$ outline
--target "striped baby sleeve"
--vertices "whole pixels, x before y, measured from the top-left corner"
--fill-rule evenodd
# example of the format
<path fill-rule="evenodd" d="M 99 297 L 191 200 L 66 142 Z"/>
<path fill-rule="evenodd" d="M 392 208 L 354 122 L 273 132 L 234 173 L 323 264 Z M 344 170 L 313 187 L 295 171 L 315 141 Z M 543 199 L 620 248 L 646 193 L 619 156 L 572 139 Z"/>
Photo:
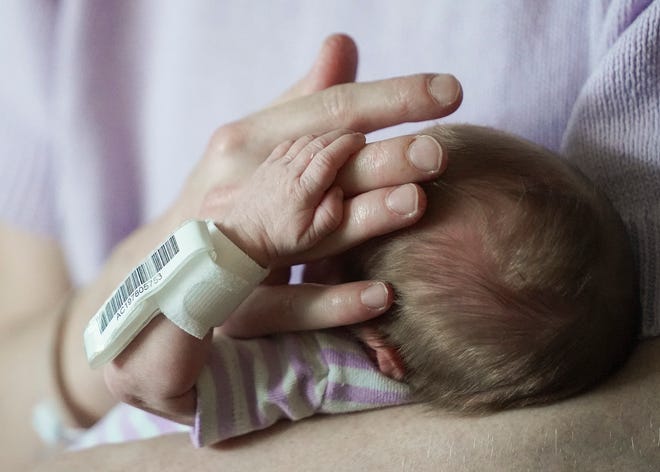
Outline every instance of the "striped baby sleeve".
<path fill-rule="evenodd" d="M 193 443 L 199 447 L 265 428 L 282 419 L 297 420 L 319 413 L 345 413 L 408 402 L 408 389 L 406 385 L 389 379 L 378 372 L 357 342 L 336 332 L 317 332 L 279 335 L 266 338 L 243 340 L 220 337 L 214 339 L 212 354 L 197 383 L 197 408 L 194 427 L 191 433 Z"/>

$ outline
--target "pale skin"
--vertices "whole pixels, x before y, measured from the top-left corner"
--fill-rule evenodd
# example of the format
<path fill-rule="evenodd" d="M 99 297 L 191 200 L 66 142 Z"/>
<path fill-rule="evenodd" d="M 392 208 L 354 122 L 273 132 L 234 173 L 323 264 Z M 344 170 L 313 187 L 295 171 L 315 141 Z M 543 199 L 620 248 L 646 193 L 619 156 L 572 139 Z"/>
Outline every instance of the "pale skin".
<path fill-rule="evenodd" d="M 461 87 L 453 76 L 425 74 L 365 84 L 343 84 L 354 80 L 357 55 L 354 43 L 345 36 L 334 36 L 325 43 L 311 72 L 269 108 L 218 129 L 174 204 L 159 218 L 140 227 L 116 247 L 96 279 L 89 286 L 76 288 L 67 308 L 67 320 L 61 346 L 63 380 L 78 411 L 70 423 L 88 425 L 98 419 L 116 402 L 105 386 L 101 373 L 87 368 L 81 340 L 83 329 L 90 317 L 121 279 L 179 224 L 188 218 L 218 218 L 224 214 L 229 181 L 250 174 L 277 144 L 301 136 L 322 134 L 329 129 L 351 129 L 364 133 L 406 121 L 425 120 L 445 116 L 457 108 L 461 99 Z M 4 225 L 0 229 L 1 278 L 12 282 L 2 286 L 0 306 L 3 312 L 0 345 L 0 377 L 13 381 L 0 407 L 6 427 L 0 435 L 3 446 L 2 469 L 17 470 L 43 457 L 45 452 L 28 419 L 36 402 L 57 394 L 50 389 L 51 349 L 55 320 L 54 312 L 71 288 L 67 267 L 60 247 L 48 238 Z M 441 172 L 446 160 L 437 145 L 421 157 L 434 165 L 418 167 L 409 150 L 416 137 L 403 136 L 362 147 L 342 169 L 335 182 L 343 189 L 343 223 L 334 231 L 335 237 L 321 241 L 306 260 L 336 254 L 364 240 L 415 223 L 424 212 L 421 188 L 409 182 L 428 180 Z M 237 332 L 246 335 L 324 327 L 354 323 L 382 314 L 392 302 L 391 288 L 383 283 L 381 300 L 362 300 L 361 293 L 374 284 L 374 280 L 336 286 L 308 285 L 297 287 L 266 285 L 260 287 L 251 303 L 266 312 L 281 314 L 253 332 L 254 323 L 235 326 Z M 404 187 L 403 209 L 389 206 L 386 197 L 397 187 Z M 284 281 L 286 267 L 269 281 Z M 23 271 L 25 266 L 40 267 L 39 271 Z"/>
<path fill-rule="evenodd" d="M 364 134 L 343 130 L 335 130 L 319 136 L 309 135 L 279 144 L 255 171 L 246 183 L 235 194 L 232 200 L 231 208 L 216 225 L 261 266 L 276 269 L 301 256 L 304 251 L 313 249 L 319 242 L 338 229 L 343 219 L 343 191 L 341 187 L 334 185 L 337 173 L 352 155 L 365 146 Z M 419 206 L 415 202 L 412 211 Z"/>
<path fill-rule="evenodd" d="M 321 213 L 326 221 L 336 221 L 335 225 L 323 225 L 326 229 L 320 233 L 332 236 L 332 228 L 338 226 L 342 211 L 338 204 L 334 212 L 326 210 L 334 206 L 325 199 L 334 198 L 334 190 L 342 188 L 331 186 L 330 177 L 336 173 L 333 165 L 340 165 L 348 159 L 332 153 L 355 152 L 353 145 L 359 145 L 359 136 L 343 130 L 337 130 L 319 137 L 309 136 L 280 144 L 246 182 L 235 190 L 233 198 L 228 200 L 229 208 L 221 226 L 227 234 L 232 234 L 234 242 L 265 265 L 278 267 L 282 260 L 291 260 L 312 247 L 319 234 L 313 223 Z M 196 395 L 194 381 L 204 363 L 208 350 L 200 346 L 210 343 L 210 335 L 202 342 L 198 342 L 182 331 L 171 327 L 166 320 L 162 320 L 164 327 L 148 330 L 106 370 L 106 378 L 113 392 L 123 401 L 192 426 L 194 416 Z M 373 326 L 365 325 L 355 332 L 369 350 L 373 361 L 383 374 L 398 380 L 404 380 L 405 367 L 396 352 Z M 176 354 L 190 360 L 189 365 L 178 367 L 186 369 L 186 377 L 177 375 L 176 368 L 168 358 L 167 353 L 173 341 L 185 349 Z M 300 194 L 296 187 L 301 184 L 305 175 L 317 178 L 316 186 L 321 190 L 328 189 L 323 197 L 319 194 L 311 200 L 306 194 Z M 239 309 L 220 330 L 232 334 L 232 323 L 246 325 L 243 319 L 246 309 Z M 314 165 L 313 159 L 323 158 L 325 171 L 304 174 Z M 293 164 L 293 172 L 287 173 L 278 172 L 277 164 L 284 161 L 287 166 Z M 166 343 L 159 339 L 158 334 L 167 332 L 169 336 Z M 480 140 L 479 134 L 474 132 L 471 139 Z M 300 205 L 307 200 L 312 205 Z M 311 188 L 312 184 L 308 183 L 302 187 Z M 434 135 L 432 128 L 425 131 Z M 145 382 L 145 372 L 149 373 Z M 192 364 L 196 370 L 190 370 Z M 302 169 L 307 164 L 307 170 Z"/>
<path fill-rule="evenodd" d="M 262 266 L 276 270 L 307 259 L 325 239 L 335 237 L 344 224 L 344 189 L 334 181 L 344 164 L 365 146 L 365 135 L 347 130 L 334 130 L 319 136 L 309 135 L 279 144 L 242 185 L 234 188 L 224 217 L 215 224 L 241 249 Z M 105 378 L 110 389 L 120 400 L 187 424 L 193 424 L 196 400 L 195 382 L 207 357 L 211 335 L 199 340 L 161 320 L 159 325 L 149 327 L 105 369 Z M 257 311 L 248 299 L 230 318 L 222 330 L 226 334 L 241 335 L 239 327 L 251 323 L 244 318 Z M 409 208 L 400 209 L 412 217 L 425 203 L 424 195 L 414 185 L 384 189 L 387 193 L 385 200 L 391 204 L 397 200 L 397 192 L 413 192 L 417 198 Z M 400 380 L 403 373 L 394 376 L 391 368 L 382 368 L 385 364 L 382 353 L 378 358 L 381 370 Z M 174 357 L 168 355 L 172 345 L 181 346 Z M 386 294 L 385 285 L 374 283 L 373 288 Z M 430 136 L 423 137 L 437 145 Z M 251 322 L 259 327 L 258 319 Z M 367 335 L 366 340 L 375 338 Z"/>
<path fill-rule="evenodd" d="M 477 418 L 465 418 L 438 413 L 432 415 L 418 407 L 406 407 L 338 417 L 320 417 L 294 424 L 286 422 L 270 430 L 249 435 L 214 448 L 192 449 L 187 435 L 176 435 L 123 445 L 102 447 L 71 455 L 65 455 L 42 470 L 71 470 L 85 461 L 102 464 L 109 470 L 119 470 L 137 464 L 146 470 L 216 470 L 221 467 L 237 470 L 289 470 L 293 467 L 308 470 L 482 470 L 486 464 L 489 469 L 507 471 L 548 470 L 652 470 L 660 458 L 660 438 L 657 391 L 660 386 L 660 372 L 655 361 L 660 355 L 658 342 L 644 342 L 622 373 L 595 391 L 559 404 L 546 407 L 514 411 Z"/>
<path fill-rule="evenodd" d="M 43 465 L 41 470 L 87 470 L 92 463 L 97 470 L 125 470 L 139 465 L 141 470 L 218 470 L 219 466 L 232 470 L 311 470 L 368 470 L 377 468 L 390 470 L 651 470 L 660 462 L 659 449 L 655 449 L 660 432 L 652 433 L 660 422 L 660 371 L 656 363 L 660 355 L 659 340 L 644 342 L 621 374 L 604 386 L 577 399 L 541 409 L 528 409 L 479 418 L 429 417 L 416 407 L 405 407 L 337 417 L 320 417 L 250 435 L 221 448 L 193 449 L 185 434 L 61 455 Z M 48 334 L 44 321 L 51 319 L 52 306 L 67 288 L 66 270 L 59 248 L 47 239 L 5 227 L 0 233 L 3 268 L 18 267 L 20 252 L 41 262 L 45 270 L 30 274 L 32 286 L 48 287 L 47 297 L 28 289 L 27 280 L 17 281 L 17 289 L 2 295 L 3 312 L 16 315 L 7 323 L 26 326 L 11 332 L 0 342 L 0 374 L 13 380 L 13 389 L 6 390 L 2 408 L 4 422 L 14 427 L 2 429 L 3 455 L 7 470 L 16 470 L 40 453 L 29 424 L 24 421 L 35 400 L 43 394 L 34 383 L 45 375 L 45 352 L 34 347 L 46 345 Z M 260 287 L 269 297 L 255 297 L 256 312 L 281 311 L 281 320 L 263 319 L 236 328 L 246 335 L 266 334 L 252 327 L 264 324 L 267 330 L 319 327 L 329 317 L 342 325 L 360 317 L 359 293 L 354 286 L 337 288 L 309 286 L 297 294 L 299 303 L 290 305 L 291 292 Z M 399 79 L 378 93 L 373 87 L 340 88 L 336 111 L 359 110 L 358 120 L 376 126 L 397 120 L 385 110 L 372 110 L 380 115 L 371 119 L 363 100 L 373 103 L 373 97 L 405 96 L 430 115 L 440 114 L 440 107 L 431 101 L 424 106 L 425 89 L 412 79 Z M 355 47 L 343 37 L 334 37 L 326 46 L 309 76 L 283 98 L 282 102 L 354 78 Z M 373 181 L 375 175 L 391 184 L 401 170 L 412 172 L 405 155 L 410 136 L 369 148 L 362 163 L 376 173 L 362 174 L 362 181 Z M 250 139 L 249 128 L 259 121 L 249 120 L 220 129 L 210 147 L 219 151 L 215 156 L 228 156 Z M 323 113 L 324 125 L 314 130 L 293 130 L 289 136 L 270 140 L 270 149 L 284 139 L 333 128 L 364 129 L 348 118 L 332 120 Z M 393 158 L 384 160 L 398 169 L 390 176 L 373 158 L 375 154 Z M 218 169 L 239 169 L 238 159 L 217 159 Z M 22 375 L 25 364 L 33 367 L 28 378 Z M 360 181 L 359 173 L 346 181 Z M 203 171 L 195 175 L 204 182 Z M 130 243 L 123 246 L 130 253 Z"/>
<path fill-rule="evenodd" d="M 660 369 L 656 360 L 660 357 L 660 342 L 647 340 L 637 350 L 623 371 L 595 390 L 584 395 L 550 406 L 509 411 L 482 417 L 461 417 L 439 412 L 431 414 L 419 406 L 407 406 L 339 416 L 318 416 L 295 423 L 283 422 L 272 428 L 228 441 L 216 447 L 197 449 L 191 447 L 188 434 L 178 434 L 124 444 L 100 446 L 89 450 L 61 455 L 37 469 L 52 472 L 84 469 L 84 465 L 94 463 L 97 470 L 119 471 L 137 467 L 145 471 L 213 471 L 217 470 L 250 471 L 260 470 L 287 471 L 293 470 L 344 471 L 382 470 L 389 471 L 479 471 L 516 472 L 548 470 L 556 471 L 655 471 L 660 460 Z"/>

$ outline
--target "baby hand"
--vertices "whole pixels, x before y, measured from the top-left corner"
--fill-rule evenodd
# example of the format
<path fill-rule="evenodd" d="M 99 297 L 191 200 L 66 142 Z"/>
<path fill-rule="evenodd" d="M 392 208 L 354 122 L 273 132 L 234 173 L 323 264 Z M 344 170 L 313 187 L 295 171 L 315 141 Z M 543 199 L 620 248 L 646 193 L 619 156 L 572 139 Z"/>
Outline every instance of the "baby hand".
<path fill-rule="evenodd" d="M 343 193 L 340 187 L 333 185 L 338 171 L 351 156 L 365 145 L 364 134 L 345 130 L 336 130 L 317 137 L 307 136 L 280 144 L 258 168 L 240 191 L 234 200 L 235 204 L 223 220 L 215 223 L 229 238 L 262 266 L 277 266 L 279 260 L 309 249 L 340 226 L 343 215 Z"/>

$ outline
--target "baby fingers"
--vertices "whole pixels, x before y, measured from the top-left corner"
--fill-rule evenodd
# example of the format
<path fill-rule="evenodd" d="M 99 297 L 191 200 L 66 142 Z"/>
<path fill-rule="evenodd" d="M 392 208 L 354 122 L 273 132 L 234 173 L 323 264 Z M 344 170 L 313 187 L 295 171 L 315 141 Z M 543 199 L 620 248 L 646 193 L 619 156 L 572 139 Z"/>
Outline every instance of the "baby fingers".
<path fill-rule="evenodd" d="M 314 235 L 319 239 L 327 235 L 336 229 L 341 223 L 343 216 L 343 192 L 340 187 L 336 186 L 328 191 L 323 197 L 314 214 L 311 225 L 311 229 Z"/>
<path fill-rule="evenodd" d="M 365 143 L 365 136 L 361 133 L 357 133 L 346 130 L 335 130 L 318 137 L 308 142 L 298 150 L 299 145 L 310 139 L 306 136 L 293 144 L 288 154 L 292 156 L 292 151 L 298 151 L 292 158 L 291 164 L 299 174 L 300 187 L 309 194 L 320 194 L 325 191 L 334 183 L 338 171 L 348 160 L 352 155 L 364 147 Z"/>

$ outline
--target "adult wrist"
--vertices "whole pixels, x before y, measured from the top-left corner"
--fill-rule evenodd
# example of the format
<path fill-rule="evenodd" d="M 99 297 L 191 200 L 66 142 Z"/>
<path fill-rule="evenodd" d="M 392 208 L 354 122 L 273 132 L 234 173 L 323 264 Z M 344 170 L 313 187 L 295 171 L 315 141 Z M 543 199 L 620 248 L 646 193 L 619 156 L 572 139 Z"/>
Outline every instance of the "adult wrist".
<path fill-rule="evenodd" d="M 97 420 L 96 416 L 77 403 L 71 390 L 65 374 L 63 361 L 66 333 L 70 323 L 71 309 L 73 304 L 74 292 L 70 292 L 65 298 L 61 304 L 56 315 L 51 344 L 49 351 L 50 355 L 50 368 L 53 399 L 61 418 L 67 426 L 87 428 L 93 425 Z"/>
<path fill-rule="evenodd" d="M 44 444 L 51 448 L 58 448 L 72 444 L 94 421 L 93 416 L 74 401 L 65 378 L 62 357 L 63 345 L 67 328 L 72 296 L 71 291 L 64 298 L 58 306 L 54 314 L 47 319 L 40 328 L 46 330 L 47 336 L 43 354 L 46 371 L 46 384 L 45 397 L 32 407 L 32 427 Z"/>

